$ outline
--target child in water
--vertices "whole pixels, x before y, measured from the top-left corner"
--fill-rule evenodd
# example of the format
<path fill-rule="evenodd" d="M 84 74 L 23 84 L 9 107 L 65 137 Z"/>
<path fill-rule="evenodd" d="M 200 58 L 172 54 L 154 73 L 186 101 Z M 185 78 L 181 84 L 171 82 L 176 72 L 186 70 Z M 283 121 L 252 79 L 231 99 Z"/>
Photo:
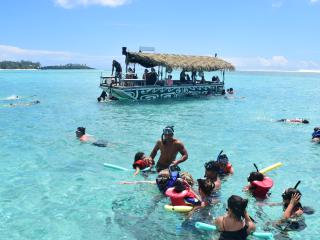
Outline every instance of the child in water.
<path fill-rule="evenodd" d="M 248 200 L 236 195 L 232 195 L 228 200 L 227 214 L 216 218 L 214 223 L 219 231 L 221 232 L 219 240 L 236 239 L 241 240 L 245 240 L 249 234 L 255 231 L 255 225 L 251 219 L 246 211 L 247 203 L 248 205 Z"/>
<path fill-rule="evenodd" d="M 219 173 L 220 169 L 219 164 L 215 161 L 210 161 L 206 163 L 205 162 L 204 168 L 205 166 L 205 173 L 204 177 L 207 179 L 211 180 L 215 185 L 215 190 L 216 190 L 220 189 L 221 185 L 221 181 L 219 177 Z"/>
<path fill-rule="evenodd" d="M 154 161 L 153 161 L 149 158 L 147 158 L 143 152 L 137 152 L 135 155 L 133 165 L 132 165 L 135 170 L 134 175 L 135 176 L 142 170 L 148 167 L 152 167 L 154 165 Z"/>
<path fill-rule="evenodd" d="M 219 164 L 219 175 L 224 175 L 233 174 L 234 172 L 234 170 L 231 163 L 229 163 L 229 160 L 226 154 L 222 154 L 223 151 L 222 150 L 218 156 L 217 161 L 218 166 Z"/>
<path fill-rule="evenodd" d="M 214 192 L 215 186 L 214 182 L 208 179 L 197 179 L 199 189 L 198 187 L 198 189 L 201 200 L 201 207 L 203 207 L 207 206 L 211 204 L 213 199 L 212 194 Z"/>
<path fill-rule="evenodd" d="M 300 202 L 301 197 L 302 195 L 300 191 L 295 188 L 289 188 L 285 190 L 286 191 L 282 194 L 283 202 L 283 207 L 284 211 L 283 215 L 283 219 L 287 219 L 294 218 L 298 216 L 301 216 L 304 212 L 303 213 L 303 208 Z"/>
<path fill-rule="evenodd" d="M 273 180 L 270 178 L 259 172 L 257 167 L 254 163 L 254 167 L 255 166 L 257 171 L 255 172 L 251 172 L 248 178 L 247 179 L 249 183 L 250 184 L 243 189 L 246 191 L 247 191 L 251 192 L 254 197 L 259 199 L 263 199 L 267 198 L 269 190 L 270 190 L 273 185 Z"/>
<path fill-rule="evenodd" d="M 171 203 L 174 206 L 197 206 L 201 204 L 201 202 L 199 198 L 192 190 L 190 185 L 184 180 L 180 178 L 178 178 L 175 182 L 173 187 L 169 188 L 165 191 L 166 196 L 170 197 Z"/>

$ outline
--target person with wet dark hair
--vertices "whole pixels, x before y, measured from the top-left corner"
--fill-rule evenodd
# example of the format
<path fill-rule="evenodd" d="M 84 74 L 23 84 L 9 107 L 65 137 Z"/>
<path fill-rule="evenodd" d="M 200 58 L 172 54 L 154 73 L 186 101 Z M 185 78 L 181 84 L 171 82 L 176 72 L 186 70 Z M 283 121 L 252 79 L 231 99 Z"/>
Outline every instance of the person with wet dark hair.
<path fill-rule="evenodd" d="M 174 206 L 197 206 L 201 205 L 201 202 L 199 198 L 193 191 L 190 185 L 184 180 L 180 178 L 178 178 L 175 182 L 173 187 L 169 188 L 165 191 L 166 196 L 170 197 L 171 203 Z"/>
<path fill-rule="evenodd" d="M 198 185 L 198 189 L 201 200 L 201 207 L 203 207 L 207 206 L 211 204 L 213 199 L 212 195 L 214 191 L 215 187 L 215 186 L 214 182 L 209 179 L 197 179 Z"/>
<path fill-rule="evenodd" d="M 152 167 L 154 164 L 154 162 L 150 161 L 150 159 L 146 157 L 144 153 L 142 152 L 137 152 L 135 155 L 133 165 L 132 165 L 135 170 L 134 175 L 135 176 L 141 171 L 139 170 L 147 169 L 145 168 Z"/>
<path fill-rule="evenodd" d="M 243 189 L 246 191 L 247 191 L 251 192 L 254 197 L 258 199 L 263 199 L 267 198 L 269 190 L 272 188 L 273 184 L 273 180 L 270 178 L 259 172 L 259 171 L 256 165 L 254 163 L 256 170 L 255 172 L 251 172 L 247 179 L 247 180 L 249 183 L 250 184 Z"/>
<path fill-rule="evenodd" d="M 97 140 L 93 137 L 90 135 L 86 134 L 86 128 L 82 127 L 78 127 L 76 131 L 75 130 L 76 136 L 81 142 L 90 143 L 93 145 L 100 147 L 107 147 L 107 142 L 103 140 Z"/>
<path fill-rule="evenodd" d="M 217 229 L 221 232 L 219 240 L 245 240 L 249 234 L 255 231 L 255 225 L 246 211 L 247 203 L 248 205 L 248 200 L 236 195 L 232 195 L 228 200 L 227 214 L 223 216 L 217 217 L 214 222 L 217 227 Z"/>
<path fill-rule="evenodd" d="M 163 129 L 163 132 L 160 140 L 158 140 L 151 153 L 149 158 L 152 162 L 156 156 L 158 151 L 160 150 L 160 156 L 158 161 L 156 165 L 156 168 L 158 172 L 164 169 L 166 169 L 171 165 L 175 165 L 175 166 L 187 160 L 188 158 L 188 154 L 186 149 L 181 141 L 173 137 L 174 135 L 174 130 L 173 126 L 168 126 Z M 180 153 L 181 155 L 180 159 L 176 160 L 177 154 Z"/>
<path fill-rule="evenodd" d="M 223 151 L 222 149 L 217 158 L 217 162 L 219 166 L 219 175 L 223 175 L 221 176 L 232 174 L 234 173 L 234 170 L 231 163 L 230 163 L 227 155 L 223 153 Z"/>
<path fill-rule="evenodd" d="M 287 219 L 294 218 L 303 214 L 303 208 L 300 202 L 300 200 L 302 196 L 301 192 L 295 187 L 296 188 L 290 188 L 286 189 L 282 195 L 283 202 L 283 208 L 284 212 L 283 215 L 283 219 Z"/>
<path fill-rule="evenodd" d="M 215 185 L 215 190 L 216 190 L 220 189 L 221 185 L 221 181 L 219 177 L 219 172 L 220 168 L 218 163 L 215 161 L 210 161 L 206 163 L 205 162 L 204 168 L 205 166 L 205 173 L 204 177 L 207 179 L 211 180 Z"/>

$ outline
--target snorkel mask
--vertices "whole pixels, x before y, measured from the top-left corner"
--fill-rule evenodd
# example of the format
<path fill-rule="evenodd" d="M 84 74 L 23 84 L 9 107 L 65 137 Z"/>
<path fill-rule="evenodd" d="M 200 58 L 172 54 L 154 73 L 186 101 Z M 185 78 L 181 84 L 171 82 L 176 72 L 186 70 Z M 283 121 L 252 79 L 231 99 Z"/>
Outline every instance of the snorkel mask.
<path fill-rule="evenodd" d="M 164 139 L 164 135 L 169 135 L 173 136 L 174 134 L 174 126 L 166 126 L 163 130 L 162 136 L 161 137 L 162 143 L 165 143 Z"/>
<path fill-rule="evenodd" d="M 226 154 L 222 154 L 223 152 L 223 150 L 221 150 L 217 158 L 217 163 L 220 164 L 225 165 L 225 167 L 228 163 L 228 158 Z"/>

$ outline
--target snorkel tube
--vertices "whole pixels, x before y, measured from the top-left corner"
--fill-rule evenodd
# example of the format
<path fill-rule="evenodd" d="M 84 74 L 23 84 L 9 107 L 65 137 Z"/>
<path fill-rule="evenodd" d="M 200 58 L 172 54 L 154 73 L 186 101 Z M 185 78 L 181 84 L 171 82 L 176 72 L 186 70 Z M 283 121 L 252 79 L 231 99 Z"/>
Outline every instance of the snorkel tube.
<path fill-rule="evenodd" d="M 217 157 L 217 161 L 218 160 L 220 156 L 223 152 L 223 150 L 221 150 Z"/>

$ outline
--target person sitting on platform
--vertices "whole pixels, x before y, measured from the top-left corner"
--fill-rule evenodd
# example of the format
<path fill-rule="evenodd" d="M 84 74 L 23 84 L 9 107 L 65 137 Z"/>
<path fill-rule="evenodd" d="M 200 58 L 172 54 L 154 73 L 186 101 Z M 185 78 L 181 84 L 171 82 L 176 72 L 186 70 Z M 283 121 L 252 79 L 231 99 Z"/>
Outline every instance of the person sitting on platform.
<path fill-rule="evenodd" d="M 212 78 L 212 82 L 219 83 L 220 81 L 219 77 L 217 76 L 213 76 Z"/>

